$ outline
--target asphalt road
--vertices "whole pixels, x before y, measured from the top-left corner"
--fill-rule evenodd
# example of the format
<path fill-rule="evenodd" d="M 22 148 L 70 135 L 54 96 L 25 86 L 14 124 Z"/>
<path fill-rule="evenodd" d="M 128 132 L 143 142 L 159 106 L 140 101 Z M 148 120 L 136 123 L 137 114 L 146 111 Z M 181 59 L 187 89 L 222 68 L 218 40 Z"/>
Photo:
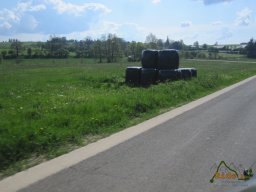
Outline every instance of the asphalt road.
<path fill-rule="evenodd" d="M 256 81 L 255 79 L 185 113 L 172 119 L 167 122 L 110 149 L 34 184 L 20 191 L 23 192 L 57 192 L 61 191 L 68 192 L 137 192 L 164 192 L 168 191 L 173 192 L 192 192 L 223 191 L 231 188 L 236 185 L 246 185 L 241 181 L 236 181 L 232 182 L 215 179 L 214 183 L 209 182 L 216 170 L 216 165 L 223 160 L 228 164 L 232 166 L 237 166 L 248 168 L 253 165 L 253 169 L 256 174 L 256 166 L 252 164 L 256 163 Z"/>

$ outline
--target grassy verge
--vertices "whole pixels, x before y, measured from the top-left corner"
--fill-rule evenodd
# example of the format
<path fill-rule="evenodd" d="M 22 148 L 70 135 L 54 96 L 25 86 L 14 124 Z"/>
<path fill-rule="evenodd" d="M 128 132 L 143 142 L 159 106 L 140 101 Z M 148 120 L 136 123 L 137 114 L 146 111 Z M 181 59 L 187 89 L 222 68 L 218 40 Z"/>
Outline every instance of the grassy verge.
<path fill-rule="evenodd" d="M 133 88 L 124 84 L 124 74 L 126 66 L 131 64 L 124 63 L 112 64 L 96 64 L 91 61 L 82 63 L 75 59 L 71 60 L 31 60 L 25 60 L 20 63 L 10 61 L 0 64 L 0 169 L 2 176 L 8 175 L 56 156 L 106 136 L 149 118 L 169 109 L 199 98 L 224 87 L 256 74 L 256 64 L 242 63 L 221 63 L 186 61 L 181 61 L 183 67 L 196 67 L 198 71 L 198 78 L 190 81 L 180 81 L 154 85 L 148 88 Z"/>

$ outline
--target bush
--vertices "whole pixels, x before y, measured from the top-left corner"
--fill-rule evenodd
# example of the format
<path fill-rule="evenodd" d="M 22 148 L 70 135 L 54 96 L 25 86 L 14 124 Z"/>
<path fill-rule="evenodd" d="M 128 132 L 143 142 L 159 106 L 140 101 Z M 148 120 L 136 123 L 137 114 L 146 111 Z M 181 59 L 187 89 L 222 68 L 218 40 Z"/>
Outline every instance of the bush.
<path fill-rule="evenodd" d="M 206 53 L 202 52 L 199 52 L 196 57 L 200 59 L 206 59 L 207 57 Z"/>

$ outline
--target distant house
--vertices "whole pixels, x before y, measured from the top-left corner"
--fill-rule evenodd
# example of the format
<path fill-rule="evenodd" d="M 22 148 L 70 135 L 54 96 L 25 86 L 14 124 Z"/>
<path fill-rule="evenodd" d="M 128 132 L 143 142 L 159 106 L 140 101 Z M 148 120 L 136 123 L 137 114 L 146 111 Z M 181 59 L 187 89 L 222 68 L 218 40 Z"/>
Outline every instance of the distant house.
<path fill-rule="evenodd" d="M 226 45 L 214 45 L 213 48 L 220 49 L 224 49 Z"/>

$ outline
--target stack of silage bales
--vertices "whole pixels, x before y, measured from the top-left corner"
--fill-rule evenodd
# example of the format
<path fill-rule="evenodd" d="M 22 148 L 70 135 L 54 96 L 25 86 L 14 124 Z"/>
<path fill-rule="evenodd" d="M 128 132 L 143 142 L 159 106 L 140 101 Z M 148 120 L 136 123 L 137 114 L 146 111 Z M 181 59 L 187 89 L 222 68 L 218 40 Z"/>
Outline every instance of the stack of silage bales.
<path fill-rule="evenodd" d="M 126 83 L 137 85 L 147 86 L 155 83 L 159 81 L 161 82 L 166 81 L 172 81 L 181 79 L 186 80 L 191 79 L 191 77 L 197 77 L 197 70 L 194 68 L 179 68 L 179 56 L 177 50 L 169 49 L 163 50 L 143 50 L 141 59 L 142 67 L 127 67 L 126 72 Z"/>

